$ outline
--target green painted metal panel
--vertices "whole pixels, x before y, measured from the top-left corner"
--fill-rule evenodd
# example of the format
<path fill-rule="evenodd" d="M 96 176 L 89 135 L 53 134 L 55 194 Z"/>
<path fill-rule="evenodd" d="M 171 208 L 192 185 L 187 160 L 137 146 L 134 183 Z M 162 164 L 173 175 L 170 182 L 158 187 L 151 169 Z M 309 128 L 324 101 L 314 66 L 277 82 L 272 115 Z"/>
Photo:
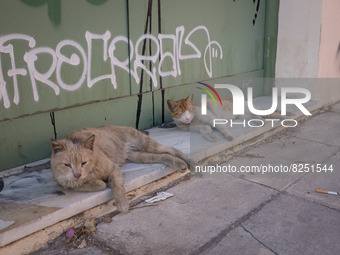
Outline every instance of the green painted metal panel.
<path fill-rule="evenodd" d="M 137 96 L 130 96 L 132 97 L 127 97 L 95 103 L 58 111 L 55 112 L 55 119 L 57 130 L 58 138 L 62 138 L 72 131 L 76 129 L 80 129 L 86 127 L 95 127 L 103 125 L 112 125 L 129 126 L 133 126 L 135 122 L 134 118 L 135 116 L 135 111 L 134 109 L 137 102 Z"/>
<path fill-rule="evenodd" d="M 150 91 L 161 90 L 180 85 L 213 78 L 229 76 L 263 69 L 263 61 L 266 1 L 258 1 L 254 2 L 248 1 L 226 1 L 222 0 L 204 1 L 190 0 L 182 1 L 128 0 L 129 18 L 129 37 L 133 43 L 130 50 L 135 54 L 130 65 L 132 70 L 131 81 L 131 94 L 138 94 L 139 98 L 136 111 L 137 112 L 136 127 L 143 121 L 140 117 L 142 105 L 150 103 L 144 97 L 144 93 Z M 162 91 L 160 103 L 162 122 L 165 120 L 166 102 Z M 263 92 L 263 86 L 258 90 Z"/>
<path fill-rule="evenodd" d="M 225 76 L 235 75 L 240 73 L 258 70 L 263 68 L 263 44 L 265 13 L 265 1 L 262 1 L 257 12 L 256 9 L 257 5 L 250 1 L 226 1 L 222 0 L 202 1 L 197 2 L 196 0 L 186 1 L 174 0 L 176 1 L 162 1 L 162 33 L 168 34 L 174 34 L 177 28 L 182 32 L 178 37 L 183 39 L 179 40 L 182 45 L 180 54 L 184 56 L 177 67 L 178 75 L 174 78 L 170 76 L 162 79 L 166 86 L 170 86 Z M 198 59 L 195 48 L 199 51 L 201 56 Z M 253 23 L 255 13 L 257 16 L 255 23 Z M 183 8 L 177 8 L 183 3 Z"/>
<path fill-rule="evenodd" d="M 279 0 L 273 0 L 267 1 L 266 8 L 266 19 L 265 26 L 264 57 L 264 72 L 265 70 L 264 76 L 267 78 L 274 78 L 275 76 L 275 70 L 276 56 L 277 44 L 278 24 Z M 271 95 L 272 87 L 272 82 L 270 82 L 270 79 L 267 79 L 267 81 L 264 85 L 264 90 L 263 95 Z"/>
<path fill-rule="evenodd" d="M 135 94 L 159 88 L 165 88 L 211 78 L 231 75 L 263 69 L 263 48 L 266 1 L 261 1 L 257 11 L 257 5 L 251 1 L 232 1 L 218 0 L 206 1 L 188 0 L 184 1 L 176 0 L 169 1 L 129 0 L 129 33 L 131 40 L 135 43 L 133 51 L 150 58 L 141 64 L 145 70 L 138 68 L 135 77 L 131 79 L 132 90 Z M 135 57 L 131 66 L 138 66 L 138 61 Z M 143 88 L 139 88 L 141 81 Z M 140 80 L 142 74 L 144 79 Z"/>
<path fill-rule="evenodd" d="M 50 155 L 50 139 L 54 138 L 53 129 L 50 119 L 49 114 L 35 114 L 37 115 L 1 122 L 0 123 L 0 168 L 1 170 L 31 162 L 51 156 Z"/>
<path fill-rule="evenodd" d="M 1 44 L 1 61 L 2 71 L 1 76 L 6 84 L 2 84 L 1 97 L 0 120 L 16 118 L 22 116 L 80 105 L 96 101 L 105 100 L 130 95 L 129 73 L 118 68 L 111 70 L 111 59 L 124 59 L 128 50 L 127 44 L 119 42 L 111 44 L 117 36 L 127 37 L 127 19 L 126 4 L 125 0 L 104 1 L 99 5 L 92 4 L 97 1 L 34 1 L 5 0 L 0 2 Z M 50 3 L 59 2 L 60 10 L 58 14 L 49 14 Z M 116 90 L 111 81 L 113 74 L 115 76 Z M 60 19 L 57 23 L 53 17 L 59 15 Z M 11 54 L 14 58 L 15 69 L 11 61 Z M 9 74 L 11 70 L 18 74 Z M 32 4 L 38 2 L 43 4 Z"/>
<path fill-rule="evenodd" d="M 109 124 L 133 126 L 142 129 L 158 125 L 171 119 L 166 103 L 166 99 L 180 99 L 192 93 L 192 83 L 204 80 L 211 83 L 218 82 L 232 82 L 241 87 L 249 80 L 272 75 L 275 64 L 275 48 L 276 44 L 278 0 L 269 1 L 261 0 L 210 0 L 73 0 L 1 0 L 0 8 L 0 170 L 50 156 L 50 139 L 55 137 L 54 128 L 59 139 L 76 128 Z M 271 85 L 259 83 L 254 86 L 254 95 L 259 96 L 268 92 Z M 51 123 L 50 113 L 53 114 L 55 123 Z"/>

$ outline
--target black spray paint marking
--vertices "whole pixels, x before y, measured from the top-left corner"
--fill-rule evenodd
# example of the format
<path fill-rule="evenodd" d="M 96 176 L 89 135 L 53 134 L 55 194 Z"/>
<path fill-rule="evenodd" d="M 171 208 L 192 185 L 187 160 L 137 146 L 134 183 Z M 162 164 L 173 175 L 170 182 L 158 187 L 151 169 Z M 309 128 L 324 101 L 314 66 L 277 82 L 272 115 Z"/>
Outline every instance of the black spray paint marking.
<path fill-rule="evenodd" d="M 50 116 L 52 127 L 53 125 L 54 135 L 54 139 L 57 139 L 56 125 L 55 120 L 54 112 L 50 112 Z"/>
<path fill-rule="evenodd" d="M 258 14 L 258 13 L 260 6 L 260 0 L 253 0 L 253 4 L 256 4 L 257 1 L 256 9 L 256 13 L 255 11 L 254 17 L 252 21 L 253 26 L 255 26 L 256 21 Z M 236 0 L 233 0 L 234 3 Z"/>
<path fill-rule="evenodd" d="M 138 128 L 140 119 L 141 109 L 143 97 L 143 85 L 144 81 L 143 79 L 144 75 L 144 71 L 142 68 L 141 73 L 140 84 L 140 88 L 138 96 L 137 110 L 136 115 L 136 124 L 135 126 L 137 130 Z M 144 32 L 144 34 L 147 34 L 148 27 L 150 29 L 149 33 L 151 34 L 151 28 L 152 8 L 152 0 L 149 0 L 148 2 L 148 6 L 147 17 Z M 146 45 L 146 40 L 144 40 L 142 49 L 142 53 L 143 57 L 145 55 Z M 142 60 L 142 64 L 144 64 L 144 60 Z"/>
<path fill-rule="evenodd" d="M 152 78 L 150 75 L 149 82 L 149 87 L 151 92 L 152 90 L 152 126 L 156 125 L 155 124 L 154 122 L 155 118 L 155 109 L 154 105 L 155 99 L 154 101 L 154 96 L 153 85 Z M 151 34 L 152 28 L 152 17 L 150 13 L 149 29 L 149 33 Z M 152 47 L 151 40 L 149 40 L 149 55 L 152 56 Z M 149 64 L 149 69 L 151 72 L 152 68 L 152 61 L 150 61 Z M 152 6 L 152 3 L 151 4 Z"/>
<path fill-rule="evenodd" d="M 256 12 L 254 16 L 253 22 L 253 26 L 254 26 L 257 18 L 260 5 L 260 0 L 254 0 L 253 1 L 254 5 L 256 2 L 257 1 Z"/>
<path fill-rule="evenodd" d="M 160 84 L 161 96 L 161 104 L 162 110 L 161 108 L 162 122 L 163 124 L 165 121 L 165 117 L 164 112 L 165 108 L 165 92 L 162 86 L 162 76 L 160 76 L 159 79 L 160 79 L 159 84 Z M 158 33 L 161 34 L 161 2 L 162 1 L 158 0 Z M 159 62 L 161 58 L 161 53 L 159 56 Z"/>

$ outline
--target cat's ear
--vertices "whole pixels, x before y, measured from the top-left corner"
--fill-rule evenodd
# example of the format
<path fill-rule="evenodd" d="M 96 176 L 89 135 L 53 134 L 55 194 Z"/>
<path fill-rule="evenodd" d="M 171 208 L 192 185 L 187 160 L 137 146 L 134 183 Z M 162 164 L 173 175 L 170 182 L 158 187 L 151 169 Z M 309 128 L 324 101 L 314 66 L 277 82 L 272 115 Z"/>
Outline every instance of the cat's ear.
<path fill-rule="evenodd" d="M 95 135 L 94 134 L 92 135 L 88 138 L 86 139 L 82 145 L 84 148 L 91 150 L 93 150 L 94 143 L 95 139 Z"/>
<path fill-rule="evenodd" d="M 62 151 L 66 149 L 65 144 L 60 141 L 53 139 L 51 139 L 51 142 L 54 155 L 55 154 Z"/>
<path fill-rule="evenodd" d="M 192 103 L 193 101 L 193 99 L 194 95 L 192 94 L 186 98 L 186 101 L 188 101 Z"/>
<path fill-rule="evenodd" d="M 170 110 L 174 110 L 175 106 L 176 106 L 176 102 L 175 101 L 167 100 L 167 104 Z"/>

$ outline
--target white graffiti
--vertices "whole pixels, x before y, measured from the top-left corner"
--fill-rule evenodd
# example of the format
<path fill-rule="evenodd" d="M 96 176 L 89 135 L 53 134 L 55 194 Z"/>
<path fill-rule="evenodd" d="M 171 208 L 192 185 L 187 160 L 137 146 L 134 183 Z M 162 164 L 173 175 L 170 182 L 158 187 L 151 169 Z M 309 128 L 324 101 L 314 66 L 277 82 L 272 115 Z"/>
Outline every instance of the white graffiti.
<path fill-rule="evenodd" d="M 84 49 L 78 42 L 71 40 L 64 40 L 59 42 L 55 49 L 48 47 L 36 47 L 36 40 L 31 36 L 23 34 L 11 34 L 0 37 L 0 100 L 2 100 L 5 108 L 10 108 L 11 102 L 8 91 L 8 84 L 6 83 L 4 73 L 7 74 L 7 80 L 12 80 L 13 84 L 13 103 L 17 105 L 20 101 L 19 92 L 18 76 L 29 76 L 34 100 L 39 102 L 39 96 L 37 82 L 47 85 L 54 91 L 55 95 L 59 95 L 61 89 L 68 91 L 75 91 L 81 87 L 86 81 L 87 87 L 90 88 L 100 81 L 109 79 L 114 88 L 117 89 L 116 68 L 120 68 L 130 74 L 139 85 L 141 78 L 137 71 L 141 69 L 151 78 L 154 87 L 158 86 L 157 75 L 164 77 L 170 76 L 175 77 L 181 75 L 181 61 L 192 59 L 203 59 L 205 70 L 209 77 L 212 77 L 213 66 L 212 63 L 213 58 L 223 59 L 223 53 L 221 45 L 216 41 L 211 41 L 208 29 L 204 26 L 198 26 L 193 29 L 185 36 L 185 30 L 184 26 L 178 26 L 176 30 L 175 34 L 159 34 L 157 37 L 151 34 L 145 34 L 139 37 L 134 44 L 131 40 L 124 36 L 116 36 L 110 42 L 111 34 L 109 30 L 102 34 L 94 34 L 87 31 L 85 35 L 85 39 L 87 44 L 87 53 Z M 101 40 L 103 45 L 103 61 L 111 66 L 111 73 L 105 74 L 95 77 L 91 76 L 93 54 L 98 52 L 93 49 L 93 44 L 94 40 Z M 63 77 L 62 73 L 62 69 L 65 64 L 80 67 L 82 72 L 74 74 L 79 76 L 78 80 L 72 84 L 67 83 Z M 21 57 L 13 44 L 18 41 L 28 43 L 28 48 L 22 57 L 26 65 L 25 67 L 17 67 L 17 60 Z M 42 54 L 47 54 L 52 59 L 46 72 L 39 72 L 36 67 L 36 62 Z M 118 43 L 123 43 L 129 46 L 130 55 L 123 61 L 119 60 L 115 54 L 116 52 Z M 193 35 L 198 33 L 207 42 L 206 47 L 201 51 L 193 41 Z M 147 56 L 142 53 L 142 48 L 147 40 L 152 46 L 152 56 Z M 4 66 L 2 60 L 5 55 L 11 61 L 5 66 L 10 66 L 7 70 L 3 70 Z M 65 47 L 72 49 L 71 58 L 62 53 Z M 170 70 L 165 70 L 163 64 L 166 59 L 172 63 Z M 170 51 L 165 50 L 165 42 L 170 40 L 172 46 Z M 152 68 L 147 68 L 146 61 L 152 62 Z M 191 54 L 183 54 L 183 50 L 194 52 Z"/>

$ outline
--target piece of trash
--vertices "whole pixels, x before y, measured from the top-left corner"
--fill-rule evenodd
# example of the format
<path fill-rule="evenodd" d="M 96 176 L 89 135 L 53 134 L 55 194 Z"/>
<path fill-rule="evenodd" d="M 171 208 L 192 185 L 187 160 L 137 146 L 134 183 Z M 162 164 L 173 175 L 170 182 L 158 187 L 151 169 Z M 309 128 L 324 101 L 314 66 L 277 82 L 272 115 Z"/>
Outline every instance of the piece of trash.
<path fill-rule="evenodd" d="M 16 222 L 14 221 L 4 221 L 0 219 L 0 225 L 2 229 L 4 229 L 8 227 L 14 223 Z"/>
<path fill-rule="evenodd" d="M 153 203 L 161 201 L 173 196 L 175 195 L 170 193 L 164 192 L 158 192 L 156 196 L 153 197 L 146 200 L 144 201 L 147 203 Z"/>
<path fill-rule="evenodd" d="M 316 189 L 316 192 L 321 193 L 333 195 L 339 195 L 339 193 L 337 192 L 324 190 Z"/>
<path fill-rule="evenodd" d="M 69 238 L 73 238 L 75 233 L 74 229 L 73 228 L 69 228 L 66 234 L 66 237 Z"/>
<path fill-rule="evenodd" d="M 86 233 L 91 234 L 91 233 L 95 233 L 96 231 L 96 227 L 95 218 L 91 218 L 89 219 L 85 222 L 83 231 Z"/>
<path fill-rule="evenodd" d="M 96 232 L 96 225 L 95 218 L 89 218 L 81 227 L 77 228 L 72 228 L 74 227 L 69 228 L 66 234 L 67 238 L 67 246 L 70 248 L 83 248 L 87 246 L 87 242 L 92 234 Z"/>
<path fill-rule="evenodd" d="M 86 247 L 87 245 L 87 243 L 85 239 L 83 239 L 81 243 L 77 248 L 81 249 Z"/>

